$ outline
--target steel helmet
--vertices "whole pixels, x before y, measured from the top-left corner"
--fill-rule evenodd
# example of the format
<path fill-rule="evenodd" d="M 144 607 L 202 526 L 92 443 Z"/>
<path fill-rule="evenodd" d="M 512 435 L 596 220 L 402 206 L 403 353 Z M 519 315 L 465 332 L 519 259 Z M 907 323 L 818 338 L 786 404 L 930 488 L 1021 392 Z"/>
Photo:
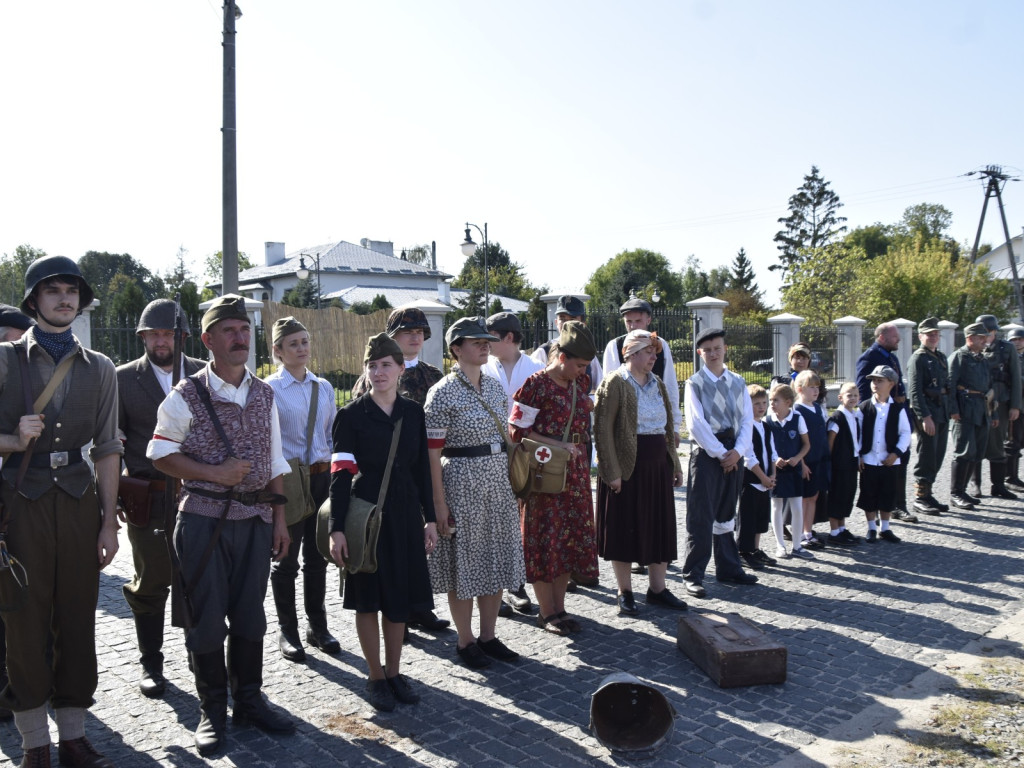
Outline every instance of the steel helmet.
<path fill-rule="evenodd" d="M 173 330 L 175 326 L 175 301 L 168 299 L 158 299 L 151 302 L 145 307 L 140 316 L 137 324 L 136 333 L 148 330 Z M 179 308 L 182 332 L 190 336 L 190 328 L 188 320 L 183 310 Z"/>
<path fill-rule="evenodd" d="M 78 282 L 80 292 L 79 313 L 91 304 L 94 299 L 94 292 L 83 277 L 77 264 L 70 258 L 63 256 L 45 256 L 36 260 L 29 265 L 25 275 L 25 290 L 23 299 L 20 305 L 22 311 L 34 318 L 35 310 L 29 309 L 27 301 L 38 284 L 44 280 L 57 277 L 74 278 L 73 282 Z"/>

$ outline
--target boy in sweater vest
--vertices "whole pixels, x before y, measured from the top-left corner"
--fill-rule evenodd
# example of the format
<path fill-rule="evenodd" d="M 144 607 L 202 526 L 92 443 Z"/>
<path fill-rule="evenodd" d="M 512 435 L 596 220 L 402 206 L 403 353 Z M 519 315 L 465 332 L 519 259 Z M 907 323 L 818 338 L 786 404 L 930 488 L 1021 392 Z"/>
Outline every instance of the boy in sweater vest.
<path fill-rule="evenodd" d="M 862 417 L 862 441 L 860 463 L 862 480 L 857 506 L 865 511 L 868 524 L 867 544 L 875 544 L 880 539 L 893 544 L 902 541 L 889 528 L 890 517 L 894 506 L 896 486 L 899 480 L 900 455 L 908 450 L 911 438 L 910 426 L 905 410 L 894 402 L 890 395 L 900 377 L 891 366 L 879 365 L 867 376 L 873 397 L 860 406 Z M 876 520 L 881 517 L 879 533 Z"/>

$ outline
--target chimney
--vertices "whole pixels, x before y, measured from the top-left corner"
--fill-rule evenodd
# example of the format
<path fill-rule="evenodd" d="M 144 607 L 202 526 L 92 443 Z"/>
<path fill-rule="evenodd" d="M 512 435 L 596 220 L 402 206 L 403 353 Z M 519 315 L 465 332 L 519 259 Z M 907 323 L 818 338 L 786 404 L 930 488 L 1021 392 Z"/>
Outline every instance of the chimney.
<path fill-rule="evenodd" d="M 265 265 L 268 266 L 279 264 L 285 261 L 285 244 L 282 242 L 265 242 Z"/>
<path fill-rule="evenodd" d="M 377 241 L 367 238 L 363 238 L 359 241 L 361 246 L 375 252 L 389 256 L 394 258 L 394 249 L 393 242 L 389 241 Z"/>

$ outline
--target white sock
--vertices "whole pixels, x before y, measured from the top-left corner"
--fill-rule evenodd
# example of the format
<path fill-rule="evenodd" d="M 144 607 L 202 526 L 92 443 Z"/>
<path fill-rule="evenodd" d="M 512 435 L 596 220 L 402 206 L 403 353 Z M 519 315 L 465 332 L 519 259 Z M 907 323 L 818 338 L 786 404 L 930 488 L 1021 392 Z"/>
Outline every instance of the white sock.
<path fill-rule="evenodd" d="M 889 530 L 889 526 L 890 522 L 889 520 L 883 520 L 885 519 L 881 520 L 881 531 L 885 531 Z"/>
<path fill-rule="evenodd" d="M 22 749 L 26 750 L 49 745 L 50 739 L 46 705 L 32 709 L 14 713 L 15 723 L 22 737 Z"/>
<path fill-rule="evenodd" d="M 58 729 L 58 733 L 60 741 L 68 741 L 84 737 L 84 731 L 85 709 L 78 707 L 62 707 L 55 710 L 54 714 Z"/>
<path fill-rule="evenodd" d="M 868 529 L 869 531 L 873 531 L 877 530 L 876 520 L 869 520 L 868 523 Z"/>

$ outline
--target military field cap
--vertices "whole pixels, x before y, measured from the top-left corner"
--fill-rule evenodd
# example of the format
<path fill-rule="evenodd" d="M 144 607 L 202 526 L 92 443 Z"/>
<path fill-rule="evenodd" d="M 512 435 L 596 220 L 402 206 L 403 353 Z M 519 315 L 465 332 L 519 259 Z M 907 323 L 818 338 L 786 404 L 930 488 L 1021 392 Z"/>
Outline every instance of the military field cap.
<path fill-rule="evenodd" d="M 891 366 L 880 365 L 875 367 L 871 373 L 865 377 L 869 379 L 887 379 L 893 382 L 898 382 L 899 376 Z"/>
<path fill-rule="evenodd" d="M 558 342 L 559 350 L 570 356 L 583 359 L 590 360 L 594 358 L 597 352 L 596 346 L 591 332 L 584 323 L 577 321 L 569 321 L 562 324 Z"/>
<path fill-rule="evenodd" d="M 646 348 L 656 344 L 658 340 L 656 333 L 643 330 L 633 330 L 627 334 L 623 342 L 623 358 L 627 357 L 635 352 Z"/>
<path fill-rule="evenodd" d="M 964 331 L 965 337 L 982 335 L 987 336 L 989 332 L 983 322 L 975 322 L 965 327 Z"/>
<path fill-rule="evenodd" d="M 653 314 L 652 305 L 647 301 L 634 296 L 620 306 L 619 311 L 621 315 L 634 311 L 645 312 L 651 316 Z"/>
<path fill-rule="evenodd" d="M 499 312 L 488 317 L 486 321 L 486 327 L 490 332 L 502 335 L 511 332 L 522 333 L 522 327 L 519 319 L 514 313 L 508 312 Z"/>
<path fill-rule="evenodd" d="M 1024 327 L 1018 326 L 1014 326 L 1007 332 L 1007 339 L 1011 340 L 1019 338 L 1024 338 Z M 2 325 L 1 321 L 0 325 Z"/>
<path fill-rule="evenodd" d="M 570 295 L 564 295 L 559 298 L 556 310 L 556 314 L 567 314 L 573 317 L 585 317 L 586 312 L 584 303 L 577 297 Z"/>
<path fill-rule="evenodd" d="M 27 330 L 36 323 L 34 320 L 21 312 L 18 308 L 5 304 L 0 304 L 0 327 L 13 328 L 21 330 Z"/>
<path fill-rule="evenodd" d="M 811 357 L 811 351 L 808 345 L 802 342 L 799 342 L 791 346 L 788 352 L 788 359 L 790 359 L 797 354 L 802 354 L 809 358 Z"/>
<path fill-rule="evenodd" d="M 390 357 L 394 358 L 398 363 L 404 363 L 404 356 L 402 351 L 397 342 L 390 336 L 383 332 L 369 338 L 364 353 L 364 364 L 374 360 Z"/>
<path fill-rule="evenodd" d="M 284 337 L 300 332 L 307 331 L 304 325 L 295 318 L 291 316 L 285 316 L 277 319 L 274 323 L 272 329 L 272 343 L 276 346 Z"/>
<path fill-rule="evenodd" d="M 977 317 L 975 322 L 983 324 L 988 333 L 999 331 L 999 325 L 995 316 L 990 314 L 985 314 Z"/>
<path fill-rule="evenodd" d="M 385 329 L 388 334 L 393 337 L 402 330 L 424 329 L 424 340 L 430 339 L 431 335 L 429 323 L 424 312 L 416 307 L 399 307 L 390 313 Z"/>
<path fill-rule="evenodd" d="M 939 319 L 935 317 L 928 317 L 920 322 L 918 326 L 918 333 L 926 333 L 940 330 L 939 327 Z"/>
<path fill-rule="evenodd" d="M 497 337 L 488 332 L 483 319 L 478 316 L 470 316 L 459 319 L 448 328 L 445 338 L 446 343 L 449 347 L 456 341 L 467 338 L 474 339 L 485 339 L 489 341 L 499 341 Z"/>
<path fill-rule="evenodd" d="M 250 321 L 245 305 L 245 298 L 238 295 L 229 294 L 216 298 L 202 317 L 201 325 L 203 333 L 207 333 L 212 326 L 221 321 L 231 319 Z"/>
<path fill-rule="evenodd" d="M 695 346 L 698 347 L 703 343 L 710 340 L 721 337 L 725 338 L 725 331 L 721 328 L 707 328 L 699 333 L 695 341 Z"/>

